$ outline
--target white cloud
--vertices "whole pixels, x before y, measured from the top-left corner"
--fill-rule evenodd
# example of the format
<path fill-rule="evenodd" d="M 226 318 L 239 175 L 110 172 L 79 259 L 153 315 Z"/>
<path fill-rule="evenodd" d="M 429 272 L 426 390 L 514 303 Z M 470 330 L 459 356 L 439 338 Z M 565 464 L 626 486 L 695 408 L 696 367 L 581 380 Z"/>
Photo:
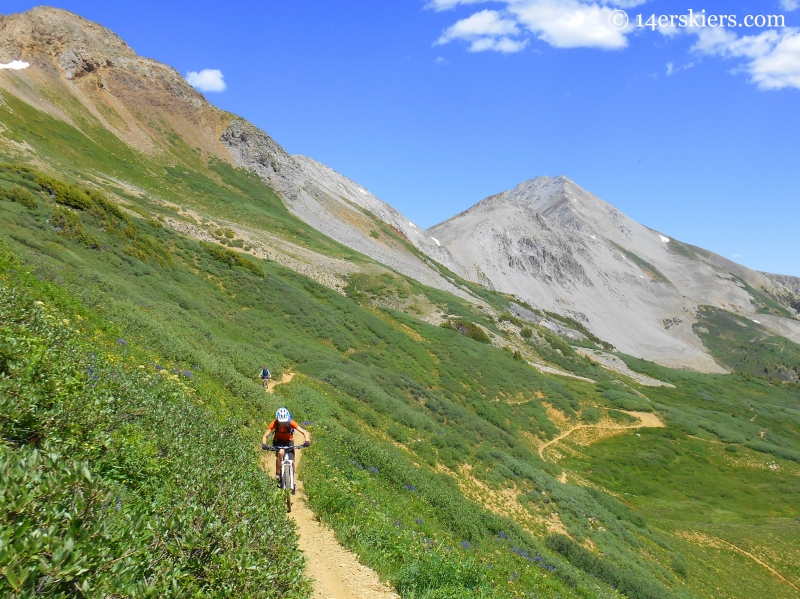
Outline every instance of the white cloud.
<path fill-rule="evenodd" d="M 457 40 L 469 42 L 469 51 L 517 52 L 528 46 L 529 36 L 533 36 L 556 48 L 575 48 L 622 49 L 628 46 L 627 36 L 636 30 L 631 23 L 620 31 L 612 27 L 609 20 L 615 8 L 629 8 L 642 4 L 647 0 L 493 0 L 503 7 L 499 10 L 480 10 L 448 27 L 435 43 L 444 44 Z M 800 88 L 800 29 L 787 27 L 768 30 L 756 35 L 738 37 L 734 30 L 721 27 L 688 27 L 669 26 L 657 28 L 666 37 L 689 35 L 697 37 L 691 51 L 696 55 L 707 55 L 742 61 L 734 71 L 747 72 L 753 82 L 762 89 Z M 490 0 L 429 0 L 425 7 L 442 12 L 460 6 L 487 4 Z M 695 66 L 697 62 L 690 62 L 680 67 L 671 62 L 665 67 L 668 76 Z M 789 11 L 800 9 L 800 0 L 780 0 L 783 9 Z"/>
<path fill-rule="evenodd" d="M 0 69 L 21 70 L 30 67 L 30 63 L 18 60 L 15 60 L 9 63 L 0 63 Z"/>
<path fill-rule="evenodd" d="M 735 259 L 739 258 L 743 255 L 736 253 L 738 254 L 733 254 L 732 258 L 733 257 Z"/>
<path fill-rule="evenodd" d="M 675 66 L 674 62 L 667 63 L 666 68 L 666 75 L 670 76 L 680 71 L 688 70 L 692 68 L 697 65 L 697 62 L 693 61 L 680 66 Z"/>
<path fill-rule="evenodd" d="M 473 40 L 489 36 L 516 35 L 521 31 L 513 20 L 502 17 L 499 12 L 487 9 L 474 13 L 469 17 L 458 21 L 453 25 L 446 29 L 436 44 L 444 44 L 456 39 Z"/>
<path fill-rule="evenodd" d="M 501 10 L 481 10 L 447 28 L 436 43 L 443 44 L 458 39 L 470 41 L 470 51 L 493 50 L 503 52 L 516 52 L 527 46 L 526 33 L 533 35 L 554 47 L 561 48 L 585 47 L 607 49 L 619 49 L 627 46 L 627 36 L 633 29 L 632 24 L 620 31 L 612 27 L 609 21 L 615 7 L 629 7 L 641 4 L 642 0 L 515 0 L 495 0 L 506 6 Z M 447 10 L 457 6 L 484 3 L 488 0 L 431 0 L 425 7 L 440 11 Z"/>
<path fill-rule="evenodd" d="M 469 17 L 458 21 L 453 25 L 445 30 L 435 44 L 445 44 L 454 40 L 461 40 L 470 42 L 469 51 L 474 52 L 492 50 L 505 53 L 519 52 L 527 46 L 528 40 L 515 40 L 508 36 L 515 36 L 521 33 L 520 29 L 514 20 L 503 16 L 499 12 L 491 10 L 483 10 L 473 14 Z"/>
<path fill-rule="evenodd" d="M 574 0 L 514 0 L 509 5 L 508 9 L 525 28 L 550 45 L 559 48 L 588 47 L 606 49 L 615 49 L 627 47 L 626 33 L 632 31 L 632 25 L 623 30 L 614 29 L 608 22 L 614 9 L 596 4 L 588 4 Z"/>
<path fill-rule="evenodd" d="M 525 39 L 520 41 L 511 39 L 507 37 L 503 37 L 498 39 L 489 37 L 484 37 L 473 41 L 469 49 L 472 52 L 478 52 L 492 50 L 504 53 L 514 53 L 520 51 L 526 47 L 529 40 Z"/>
<path fill-rule="evenodd" d="M 439 56 L 434 61 L 437 66 L 446 66 L 450 63 L 449 62 L 446 58 Z"/>
<path fill-rule="evenodd" d="M 770 30 L 757 35 L 739 37 L 729 31 L 718 29 L 700 29 L 694 32 L 699 38 L 692 48 L 694 52 L 728 58 L 742 58 L 746 60 L 737 70 L 748 72 L 752 82 L 762 89 L 774 90 L 792 87 L 800 90 L 800 28 L 784 28 L 780 30 Z"/>
<path fill-rule="evenodd" d="M 189 84 L 201 92 L 221 92 L 226 90 L 226 85 L 224 81 L 224 77 L 221 71 L 217 69 L 204 69 L 198 72 L 191 71 L 187 73 L 186 79 Z"/>

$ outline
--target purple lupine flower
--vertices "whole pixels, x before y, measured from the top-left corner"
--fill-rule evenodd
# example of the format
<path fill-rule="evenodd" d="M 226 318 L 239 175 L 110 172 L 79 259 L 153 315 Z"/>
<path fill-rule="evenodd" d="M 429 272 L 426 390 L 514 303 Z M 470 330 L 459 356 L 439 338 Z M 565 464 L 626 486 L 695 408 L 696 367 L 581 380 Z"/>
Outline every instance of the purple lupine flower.
<path fill-rule="evenodd" d="M 122 339 L 123 338 L 118 338 L 116 342 L 124 346 L 128 344 L 127 343 L 126 340 Z"/>
<path fill-rule="evenodd" d="M 416 489 L 413 485 L 409 484 L 405 484 L 404 487 L 408 490 L 413 492 L 417 490 Z"/>
<path fill-rule="evenodd" d="M 378 474 L 379 471 L 376 467 L 372 466 L 368 468 L 368 471 L 373 474 Z"/>
<path fill-rule="evenodd" d="M 468 541 L 462 541 L 460 544 L 462 548 L 466 549 L 470 549 L 471 547 Z"/>
<path fill-rule="evenodd" d="M 194 376 L 192 371 L 190 370 L 184 370 L 183 372 L 183 376 L 190 379 Z"/>
<path fill-rule="evenodd" d="M 419 525 L 423 525 L 424 523 L 423 519 L 419 518 L 415 518 L 414 521 L 415 523 Z"/>
<path fill-rule="evenodd" d="M 502 539 L 507 539 L 507 535 L 502 531 L 499 531 L 498 533 L 498 537 Z"/>
<path fill-rule="evenodd" d="M 313 425 L 313 421 L 303 421 L 301 424 L 301 426 L 309 426 Z"/>
<path fill-rule="evenodd" d="M 521 549 L 516 547 L 511 547 L 510 550 L 529 561 L 535 561 L 530 556 L 528 553 Z"/>
<path fill-rule="evenodd" d="M 154 366 L 155 369 L 159 371 L 163 370 L 163 367 L 157 363 L 155 363 Z"/>

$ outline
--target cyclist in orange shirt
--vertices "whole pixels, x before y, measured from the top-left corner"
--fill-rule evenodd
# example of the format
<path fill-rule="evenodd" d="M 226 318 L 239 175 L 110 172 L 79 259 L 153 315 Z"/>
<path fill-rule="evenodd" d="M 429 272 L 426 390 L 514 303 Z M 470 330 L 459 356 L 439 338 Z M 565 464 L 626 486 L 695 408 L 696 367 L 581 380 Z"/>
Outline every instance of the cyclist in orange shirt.
<path fill-rule="evenodd" d="M 276 417 L 269 425 L 262 438 L 262 449 L 266 450 L 268 446 L 267 441 L 268 437 L 274 433 L 272 446 L 278 448 L 293 448 L 288 450 L 279 449 L 276 455 L 276 479 L 280 480 L 281 463 L 286 451 L 288 452 L 290 459 L 294 460 L 294 445 L 293 436 L 295 429 L 304 436 L 304 446 L 309 447 L 311 440 L 310 433 L 302 428 L 293 420 L 289 411 L 284 407 L 280 407 L 276 413 Z"/>

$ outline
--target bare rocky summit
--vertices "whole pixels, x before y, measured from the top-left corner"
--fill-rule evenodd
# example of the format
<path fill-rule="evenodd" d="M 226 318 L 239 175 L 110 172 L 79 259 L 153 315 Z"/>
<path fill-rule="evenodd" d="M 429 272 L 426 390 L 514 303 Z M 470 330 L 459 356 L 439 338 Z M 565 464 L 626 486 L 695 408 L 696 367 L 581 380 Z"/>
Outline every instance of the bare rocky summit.
<path fill-rule="evenodd" d="M 638 223 L 565 177 L 538 177 L 511 190 L 490 197 L 427 232 L 449 251 L 451 259 L 442 261 L 450 269 L 468 279 L 517 296 L 535 307 L 571 316 L 623 352 L 671 366 L 721 372 L 692 329 L 699 305 L 714 305 L 748 317 L 755 315 L 758 306 L 744 284 L 775 294 L 787 291 L 780 282 L 711 253 L 682 243 Z M 794 321 L 772 317 L 784 322 L 773 325 L 777 332 L 794 329 Z"/>
<path fill-rule="evenodd" d="M 170 134 L 179 134 L 190 147 L 198 147 L 217 158 L 230 161 L 230 157 L 219 141 L 219 136 L 233 116 L 214 107 L 173 68 L 151 59 L 138 56 L 121 38 L 109 29 L 65 10 L 38 6 L 26 12 L 0 17 L 0 63 L 19 59 L 31 64 L 23 71 L 3 73 L 2 86 L 36 108 L 80 128 L 87 111 L 113 134 L 140 151 L 150 154 L 167 154 L 171 151 Z M 73 98 L 76 102 L 58 102 L 64 98 Z"/>

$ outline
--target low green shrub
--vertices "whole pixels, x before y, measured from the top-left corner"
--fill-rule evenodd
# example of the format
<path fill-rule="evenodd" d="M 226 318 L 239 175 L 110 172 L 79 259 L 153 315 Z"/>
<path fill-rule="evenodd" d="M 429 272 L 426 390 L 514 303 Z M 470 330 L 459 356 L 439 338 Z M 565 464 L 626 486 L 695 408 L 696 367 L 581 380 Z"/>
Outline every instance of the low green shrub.
<path fill-rule="evenodd" d="M 35 209 L 38 207 L 38 203 L 33 193 L 21 185 L 16 184 L 7 190 L 0 189 L 0 196 L 12 201 L 19 203 L 29 209 Z"/>
<path fill-rule="evenodd" d="M 574 566 L 604 581 L 631 599 L 672 599 L 672 593 L 647 573 L 630 567 L 620 567 L 605 559 L 597 556 L 583 548 L 567 536 L 559 534 L 551 534 L 544 540 L 547 546 L 562 555 Z"/>
<path fill-rule="evenodd" d="M 482 343 L 491 343 L 491 340 L 484 330 L 474 323 L 460 319 L 448 320 L 441 324 L 441 328 L 450 328 L 464 335 Z"/>
<path fill-rule="evenodd" d="M 595 424 L 599 422 L 601 418 L 601 412 L 597 408 L 589 407 L 583 409 L 581 413 L 581 419 L 584 423 L 591 424 Z"/>

